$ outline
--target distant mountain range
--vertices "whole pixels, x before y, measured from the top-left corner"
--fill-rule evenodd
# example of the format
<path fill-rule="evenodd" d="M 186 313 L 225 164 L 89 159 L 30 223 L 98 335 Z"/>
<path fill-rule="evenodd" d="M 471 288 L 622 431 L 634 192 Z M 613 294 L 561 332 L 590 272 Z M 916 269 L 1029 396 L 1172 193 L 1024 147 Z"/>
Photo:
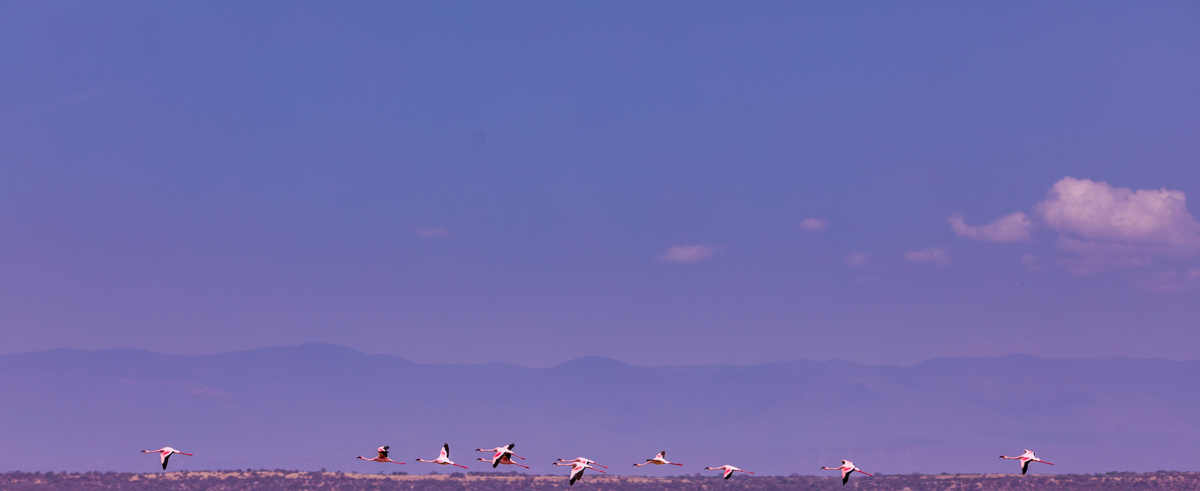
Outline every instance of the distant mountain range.
<path fill-rule="evenodd" d="M 751 366 L 636 367 L 607 358 L 585 357 L 543 370 L 498 363 L 479 365 L 423 365 L 394 356 L 370 355 L 335 345 L 308 344 L 202 356 L 173 356 L 138 350 L 85 351 L 65 349 L 0 356 L 0 470 L 154 470 L 158 458 L 137 452 L 169 445 L 196 456 L 174 456 L 171 469 L 274 469 L 447 472 L 447 468 L 424 464 L 393 465 L 357 461 L 381 445 L 391 445 L 394 460 L 432 459 L 443 442 L 451 444 L 451 458 L 476 470 L 490 470 L 472 450 L 512 443 L 537 474 L 561 471 L 548 464 L 556 458 L 589 457 L 622 473 L 657 475 L 708 473 L 702 467 L 730 464 L 765 474 L 825 474 L 817 468 L 849 459 L 869 473 L 1017 472 L 1018 464 L 996 458 L 1029 448 L 1057 466 L 1033 466 L 1034 473 L 1179 470 L 1200 470 L 1200 361 L 1049 359 L 1017 355 L 999 358 L 941 358 L 910 367 L 865 365 L 836 360 L 783 362 Z M 661 451 L 686 467 L 631 468 Z"/>

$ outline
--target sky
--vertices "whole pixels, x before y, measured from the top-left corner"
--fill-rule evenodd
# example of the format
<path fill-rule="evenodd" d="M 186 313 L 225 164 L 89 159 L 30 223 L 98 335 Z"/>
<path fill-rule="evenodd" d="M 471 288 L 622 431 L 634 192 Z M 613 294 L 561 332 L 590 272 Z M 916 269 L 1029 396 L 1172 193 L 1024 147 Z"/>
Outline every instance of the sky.
<path fill-rule="evenodd" d="M 506 362 L 541 368 L 591 354 L 641 365 L 752 364 L 783 360 L 840 358 L 870 364 L 907 364 L 945 356 L 1143 357 L 1200 359 L 1200 137 L 1200 4 L 1193 2 L 132 2 L 86 3 L 3 1 L 0 9 L 0 354 L 57 348 L 138 348 L 192 355 L 321 341 L 428 363 Z"/>

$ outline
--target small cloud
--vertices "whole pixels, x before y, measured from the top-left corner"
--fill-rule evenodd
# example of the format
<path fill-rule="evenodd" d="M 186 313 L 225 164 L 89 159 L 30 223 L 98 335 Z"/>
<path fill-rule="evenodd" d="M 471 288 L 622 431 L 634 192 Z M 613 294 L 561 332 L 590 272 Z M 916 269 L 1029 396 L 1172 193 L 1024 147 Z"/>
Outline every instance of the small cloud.
<path fill-rule="evenodd" d="M 713 258 L 715 249 L 711 247 L 702 245 L 679 245 L 669 247 L 659 259 L 661 262 L 678 263 L 689 263 L 709 260 Z"/>
<path fill-rule="evenodd" d="M 1037 264 L 1038 256 L 1031 254 L 1024 254 L 1021 258 L 1021 263 L 1031 268 L 1036 268 Z"/>
<path fill-rule="evenodd" d="M 966 224 L 964 216 L 958 213 L 951 214 L 947 219 L 953 231 L 958 235 L 974 240 L 990 242 L 1012 242 L 1027 241 L 1031 239 L 1030 232 L 1033 227 L 1033 223 L 1029 216 L 1022 212 L 1015 212 L 999 218 L 986 225 L 978 225 L 974 226 Z"/>
<path fill-rule="evenodd" d="M 864 252 L 851 252 L 844 258 L 844 262 L 850 267 L 856 269 L 866 267 L 872 258 L 872 255 Z"/>
<path fill-rule="evenodd" d="M 1101 272 L 1116 268 L 1127 268 L 1147 266 L 1153 264 L 1152 258 L 1147 255 L 1136 256 L 1120 255 L 1089 254 L 1085 253 L 1074 257 L 1065 258 L 1060 262 L 1072 273 L 1078 275 L 1087 275 Z"/>
<path fill-rule="evenodd" d="M 1137 282 L 1137 286 L 1147 290 L 1162 293 L 1177 293 L 1189 288 L 1200 282 L 1200 270 L 1193 268 L 1186 272 L 1168 271 L 1162 271 L 1143 278 Z"/>
<path fill-rule="evenodd" d="M 801 221 L 799 225 L 803 230 L 817 231 L 824 230 L 828 224 L 828 220 L 819 218 L 808 218 Z"/>
<path fill-rule="evenodd" d="M 438 227 L 436 228 L 420 228 L 416 230 L 416 234 L 422 237 L 440 237 L 445 238 L 450 237 L 450 233 L 446 228 L 442 227 Z"/>
<path fill-rule="evenodd" d="M 909 261 L 916 263 L 931 263 L 940 266 L 945 266 L 951 263 L 951 258 L 944 248 L 928 248 L 918 251 L 908 251 L 903 253 L 903 257 Z"/>

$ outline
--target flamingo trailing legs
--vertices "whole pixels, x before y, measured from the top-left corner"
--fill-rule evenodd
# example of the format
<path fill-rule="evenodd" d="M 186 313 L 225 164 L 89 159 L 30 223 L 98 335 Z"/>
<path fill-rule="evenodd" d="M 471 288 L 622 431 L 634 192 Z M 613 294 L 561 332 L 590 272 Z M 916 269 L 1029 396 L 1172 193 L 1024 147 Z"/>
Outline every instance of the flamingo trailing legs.
<path fill-rule="evenodd" d="M 850 476 L 853 472 L 859 472 L 872 477 L 872 474 L 867 473 L 858 468 L 850 461 L 846 460 L 842 460 L 842 464 L 840 467 L 832 468 L 823 466 L 821 469 L 830 470 L 840 470 L 842 474 L 842 484 L 844 485 L 847 483 Z"/>
<path fill-rule="evenodd" d="M 159 453 L 161 465 L 163 470 L 167 469 L 168 460 L 172 454 L 178 454 L 190 456 L 193 456 L 193 454 L 181 452 L 171 447 L 164 447 L 157 450 L 142 450 L 141 453 Z"/>
<path fill-rule="evenodd" d="M 444 443 L 439 455 L 435 460 L 426 460 L 419 458 L 415 461 L 419 462 L 433 463 L 441 465 L 450 465 L 460 467 L 465 469 L 468 467 L 454 463 L 454 462 L 449 459 L 449 448 L 448 443 Z"/>
<path fill-rule="evenodd" d="M 735 472 L 742 472 L 750 474 L 755 474 L 750 471 L 746 471 L 731 465 L 725 465 L 717 467 L 706 467 L 705 470 L 723 470 L 723 479 L 727 480 L 731 478 Z"/>
<path fill-rule="evenodd" d="M 405 463 L 392 460 L 388 457 L 390 446 L 386 446 L 377 447 L 377 456 L 369 459 L 362 456 L 356 457 L 361 460 L 385 463 L 405 464 Z"/>
<path fill-rule="evenodd" d="M 1035 453 L 1031 450 L 1025 449 L 1023 454 L 1016 457 L 1012 457 L 1001 455 L 1000 459 L 1008 459 L 1019 460 L 1021 465 L 1021 474 L 1025 475 L 1028 469 L 1029 463 L 1035 461 L 1051 465 L 1055 465 L 1053 463 L 1047 462 L 1036 457 Z"/>
<path fill-rule="evenodd" d="M 476 452 L 493 452 L 494 454 L 491 460 L 493 463 L 493 468 L 497 467 L 503 459 L 507 459 L 511 460 L 512 456 L 524 460 L 524 458 L 513 453 L 512 450 L 515 446 L 515 443 L 505 446 L 497 447 L 493 449 L 486 449 L 478 448 Z"/>
<path fill-rule="evenodd" d="M 636 463 L 632 466 L 639 467 L 649 465 L 671 465 L 682 466 L 683 464 L 679 463 L 675 463 L 667 461 L 665 457 L 665 451 L 660 451 L 654 458 L 650 459 L 646 459 L 646 462 L 642 463 Z"/>
<path fill-rule="evenodd" d="M 598 469 L 587 463 L 573 462 L 568 463 L 558 462 L 553 462 L 553 465 L 562 466 L 572 466 L 571 473 L 570 471 L 569 485 L 573 485 L 577 481 L 582 478 L 585 470 L 588 469 L 592 469 L 602 473 L 606 472 Z"/>
<path fill-rule="evenodd" d="M 528 469 L 531 467 L 514 462 L 511 458 L 502 456 L 497 460 L 491 460 L 483 458 L 478 458 L 477 460 L 485 462 L 492 463 L 494 468 L 498 465 L 514 465 Z"/>
<path fill-rule="evenodd" d="M 608 467 L 599 464 L 592 460 L 581 457 L 577 457 L 576 459 L 568 460 L 560 459 L 562 458 L 556 460 L 559 462 L 570 464 L 578 463 L 587 464 L 607 469 Z"/>

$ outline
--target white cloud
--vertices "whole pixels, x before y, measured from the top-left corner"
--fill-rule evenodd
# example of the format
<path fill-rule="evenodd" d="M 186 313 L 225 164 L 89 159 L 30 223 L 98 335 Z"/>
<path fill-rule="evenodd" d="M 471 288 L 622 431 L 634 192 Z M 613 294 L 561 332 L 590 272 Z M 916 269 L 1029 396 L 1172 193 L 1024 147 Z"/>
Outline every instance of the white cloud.
<path fill-rule="evenodd" d="M 1059 246 L 1065 250 L 1092 256 L 1139 255 L 1154 254 L 1190 255 L 1200 250 L 1200 226 L 1187 209 L 1185 194 L 1180 190 L 1115 188 L 1104 182 L 1065 177 L 1051 187 L 1045 200 L 1035 206 L 1034 211 L 1045 224 L 1060 234 Z"/>
<path fill-rule="evenodd" d="M 856 269 L 862 268 L 868 265 L 872 257 L 871 254 L 860 252 L 851 252 L 844 258 L 844 262 L 850 267 Z"/>
<path fill-rule="evenodd" d="M 993 242 L 1011 242 L 1026 241 L 1031 239 L 1030 232 L 1033 228 L 1034 224 L 1028 215 L 1022 212 L 1015 212 L 999 218 L 988 224 L 974 226 L 966 224 L 964 216 L 958 213 L 951 214 L 946 220 L 957 235 L 980 241 Z"/>
<path fill-rule="evenodd" d="M 819 218 L 807 218 L 800 222 L 799 227 L 805 230 L 817 231 L 824 230 L 828 224 L 828 220 Z"/>
<path fill-rule="evenodd" d="M 715 250 L 711 247 L 702 245 L 678 245 L 669 247 L 659 259 L 661 262 L 678 263 L 689 263 L 703 261 L 711 259 L 714 255 Z"/>
<path fill-rule="evenodd" d="M 436 228 L 420 228 L 416 230 L 416 234 L 423 237 L 440 237 L 445 238 L 450 236 L 449 232 L 446 228 L 442 227 Z"/>
<path fill-rule="evenodd" d="M 903 253 L 903 257 L 911 262 L 920 263 L 931 263 L 940 266 L 945 266 L 951 263 L 951 259 L 945 248 L 928 248 L 918 251 L 908 251 Z"/>
<path fill-rule="evenodd" d="M 1103 182 L 1067 176 L 1054 183 L 1047 192 L 1045 199 L 1034 206 L 1032 217 L 1019 211 L 1001 217 L 986 225 L 969 225 L 961 214 L 955 213 L 946 219 L 956 234 L 975 240 L 998 242 L 1013 242 L 1031 240 L 1030 233 L 1035 224 L 1034 218 L 1058 234 L 1057 247 L 1070 255 L 1059 261 L 1073 273 L 1086 274 L 1121 267 L 1138 267 L 1153 264 L 1153 258 L 1158 255 L 1191 256 L 1200 252 L 1200 225 L 1187 208 L 1185 193 L 1179 190 L 1117 188 Z M 1033 268 L 1033 259 L 1022 259 Z"/>

